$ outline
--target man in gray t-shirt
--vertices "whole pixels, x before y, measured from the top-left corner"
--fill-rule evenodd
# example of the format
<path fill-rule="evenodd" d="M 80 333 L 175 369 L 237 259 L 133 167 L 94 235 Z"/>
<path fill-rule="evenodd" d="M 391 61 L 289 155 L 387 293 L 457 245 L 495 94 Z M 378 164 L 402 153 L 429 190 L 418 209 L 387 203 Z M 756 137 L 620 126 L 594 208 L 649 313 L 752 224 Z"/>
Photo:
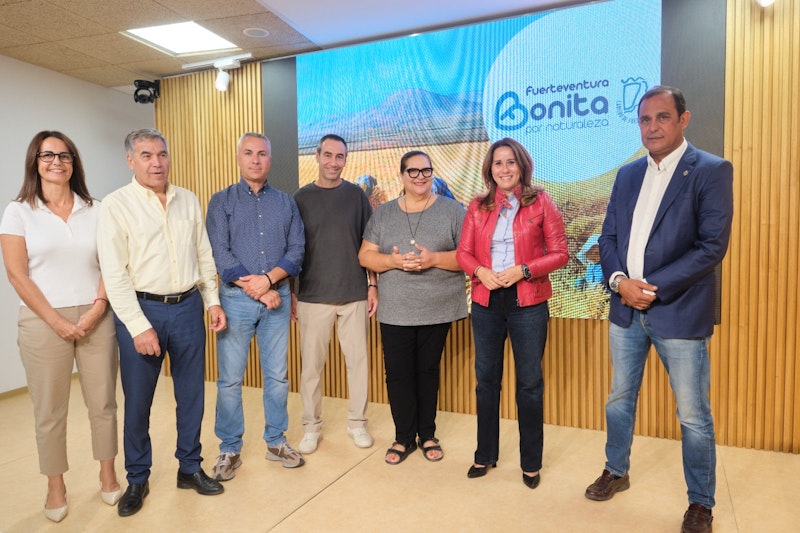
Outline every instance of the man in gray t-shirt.
<path fill-rule="evenodd" d="M 317 146 L 316 155 L 319 170 L 318 179 L 299 190 L 294 197 L 304 221 L 306 248 L 297 294 L 293 296 L 292 316 L 299 324 L 302 366 L 300 391 L 303 404 L 302 421 L 305 434 L 298 447 L 302 454 L 314 453 L 322 436 L 321 399 L 321 377 L 325 364 L 334 320 L 338 320 L 338 335 L 346 363 L 349 388 L 348 432 L 357 447 L 368 448 L 374 442 L 366 428 L 366 411 L 368 388 L 368 359 L 367 338 L 370 318 L 377 310 L 378 300 L 376 276 L 359 265 L 358 256 L 362 236 L 371 213 L 369 200 L 361 188 L 342 179 L 341 174 L 346 164 L 347 148 L 345 141 L 337 135 L 324 135 Z"/>

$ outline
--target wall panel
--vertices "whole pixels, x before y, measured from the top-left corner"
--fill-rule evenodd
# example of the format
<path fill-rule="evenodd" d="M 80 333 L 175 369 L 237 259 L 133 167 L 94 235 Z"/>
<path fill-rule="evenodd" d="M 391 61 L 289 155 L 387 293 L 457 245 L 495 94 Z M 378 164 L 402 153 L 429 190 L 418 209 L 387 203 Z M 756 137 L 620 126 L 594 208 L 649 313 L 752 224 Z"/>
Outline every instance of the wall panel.
<path fill-rule="evenodd" d="M 727 8 L 724 156 L 734 162 L 735 212 L 730 248 L 722 268 L 722 324 L 716 328 L 710 347 L 712 362 L 712 400 L 718 444 L 800 453 L 800 366 L 796 361 L 800 323 L 798 296 L 798 259 L 800 244 L 800 104 L 795 96 L 800 82 L 800 2 L 777 0 L 773 7 L 762 9 L 749 0 L 729 0 Z M 204 207 L 212 193 L 236 181 L 235 142 L 242 131 L 261 131 L 261 80 L 259 64 L 249 64 L 233 72 L 229 93 L 219 93 L 213 89 L 214 71 L 162 80 L 162 97 L 156 103 L 156 123 L 170 142 L 173 161 L 172 181 L 195 191 Z M 545 417 L 546 423 L 601 430 L 605 428 L 604 403 L 609 389 L 612 369 L 609 360 L 607 322 L 593 320 L 551 319 L 543 364 L 545 375 Z M 474 352 L 469 320 L 461 320 L 452 326 L 442 361 L 440 409 L 474 414 Z M 674 402 L 665 371 L 651 351 L 640 400 L 636 434 L 676 439 L 680 437 Z M 373 318 L 370 327 L 370 402 L 387 402 L 379 329 Z M 325 395 L 343 397 L 347 395 L 345 365 L 335 336 L 331 339 L 330 356 L 323 380 Z M 503 417 L 515 418 L 513 357 L 507 342 L 501 409 Z M 291 390 L 297 391 L 300 369 L 297 328 L 292 324 L 288 358 Z M 245 384 L 261 387 L 261 375 L 252 345 Z M 216 354 L 214 337 L 209 335 L 206 379 L 215 380 Z"/>

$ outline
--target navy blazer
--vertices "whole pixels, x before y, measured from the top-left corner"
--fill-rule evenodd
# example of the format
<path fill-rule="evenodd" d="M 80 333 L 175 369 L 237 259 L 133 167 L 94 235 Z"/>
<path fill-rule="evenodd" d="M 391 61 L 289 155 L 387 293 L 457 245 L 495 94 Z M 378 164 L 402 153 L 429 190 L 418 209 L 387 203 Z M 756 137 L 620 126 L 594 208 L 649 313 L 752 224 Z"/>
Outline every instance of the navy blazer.
<path fill-rule="evenodd" d="M 697 149 L 689 144 L 677 166 L 658 209 L 645 251 L 644 276 L 648 283 L 658 286 L 657 297 L 646 313 L 654 334 L 664 338 L 696 339 L 710 336 L 713 331 L 716 297 L 716 281 L 715 268 L 722 260 L 727 250 L 733 214 L 733 168 L 731 162 Z M 606 283 L 613 273 L 619 271 L 627 273 L 627 258 L 633 214 L 647 168 L 647 158 L 643 157 L 620 168 L 614 183 L 599 243 L 602 267 Z M 624 328 L 632 322 L 633 308 L 623 305 L 619 294 L 611 293 L 609 320 Z"/>

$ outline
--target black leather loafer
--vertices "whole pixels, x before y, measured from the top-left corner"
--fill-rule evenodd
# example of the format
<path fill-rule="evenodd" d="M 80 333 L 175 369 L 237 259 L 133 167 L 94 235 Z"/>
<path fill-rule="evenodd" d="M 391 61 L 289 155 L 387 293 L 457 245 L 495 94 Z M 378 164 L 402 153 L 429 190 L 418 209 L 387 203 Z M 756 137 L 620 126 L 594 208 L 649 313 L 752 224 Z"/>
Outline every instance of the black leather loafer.
<path fill-rule="evenodd" d="M 200 494 L 205 495 L 214 495 L 221 494 L 224 490 L 221 483 L 211 478 L 209 478 L 202 469 L 192 474 L 184 474 L 179 471 L 177 475 L 177 487 L 183 489 L 193 489 Z"/>
<path fill-rule="evenodd" d="M 138 512 L 142 507 L 144 498 L 149 494 L 149 482 L 146 482 L 142 484 L 129 484 L 124 494 L 118 502 L 118 514 L 122 517 L 130 516 Z"/>
<path fill-rule="evenodd" d="M 496 467 L 496 463 L 492 463 L 491 465 L 477 466 L 474 464 L 470 467 L 467 474 L 468 478 L 476 478 L 484 476 L 487 472 L 489 467 L 491 466 L 492 468 Z"/>

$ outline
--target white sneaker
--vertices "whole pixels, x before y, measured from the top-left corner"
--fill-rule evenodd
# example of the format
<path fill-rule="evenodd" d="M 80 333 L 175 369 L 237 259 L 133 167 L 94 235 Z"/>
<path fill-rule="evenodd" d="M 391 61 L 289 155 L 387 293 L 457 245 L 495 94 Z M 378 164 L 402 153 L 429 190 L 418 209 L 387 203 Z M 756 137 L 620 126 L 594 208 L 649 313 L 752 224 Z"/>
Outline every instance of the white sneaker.
<path fill-rule="evenodd" d="M 360 448 L 370 448 L 373 444 L 373 439 L 371 435 L 367 432 L 366 428 L 362 427 L 356 428 L 349 428 L 348 426 L 347 432 L 348 436 L 352 437 L 355 445 Z"/>
<path fill-rule="evenodd" d="M 303 437 L 299 444 L 298 449 L 301 454 L 310 454 L 317 450 L 318 445 L 318 441 L 321 440 L 322 436 L 321 432 L 306 432 Z"/>

